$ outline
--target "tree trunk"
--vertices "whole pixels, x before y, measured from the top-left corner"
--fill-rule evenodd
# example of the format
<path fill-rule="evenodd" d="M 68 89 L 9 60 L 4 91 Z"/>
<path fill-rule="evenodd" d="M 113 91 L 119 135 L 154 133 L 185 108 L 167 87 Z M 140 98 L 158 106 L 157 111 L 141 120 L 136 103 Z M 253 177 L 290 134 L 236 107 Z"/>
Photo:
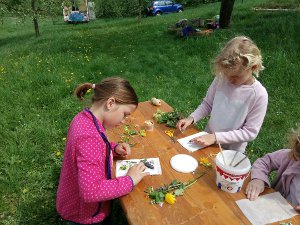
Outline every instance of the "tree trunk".
<path fill-rule="evenodd" d="M 40 36 L 38 22 L 36 15 L 33 19 L 35 32 L 36 37 Z"/>
<path fill-rule="evenodd" d="M 142 11 L 142 5 L 141 0 L 138 0 L 138 9 L 139 13 L 138 18 L 138 22 L 141 23 Z"/>
<path fill-rule="evenodd" d="M 220 15 L 220 28 L 228 28 L 230 26 L 231 22 L 231 17 L 235 0 L 222 0 L 221 4 Z"/>
<path fill-rule="evenodd" d="M 35 7 L 35 0 L 31 0 L 31 6 L 33 14 L 33 20 L 35 32 L 36 37 L 38 37 L 40 35 L 39 30 L 37 15 Z"/>

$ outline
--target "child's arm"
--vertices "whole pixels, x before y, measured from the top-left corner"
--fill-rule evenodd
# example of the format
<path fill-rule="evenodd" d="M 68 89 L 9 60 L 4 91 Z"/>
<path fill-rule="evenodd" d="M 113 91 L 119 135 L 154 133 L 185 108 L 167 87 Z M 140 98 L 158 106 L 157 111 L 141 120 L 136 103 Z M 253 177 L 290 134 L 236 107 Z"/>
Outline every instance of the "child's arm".
<path fill-rule="evenodd" d="M 113 199 L 120 197 L 129 193 L 133 190 L 134 185 L 131 176 L 126 176 L 120 177 L 113 179 L 107 179 L 107 174 L 106 149 L 106 144 L 97 135 L 96 137 L 90 136 L 86 136 L 81 138 L 77 140 L 76 159 L 76 165 L 78 169 L 78 182 L 80 195 L 82 199 L 86 202 L 98 202 L 105 201 Z M 111 162 L 111 168 L 113 165 Z"/>
<path fill-rule="evenodd" d="M 283 158 L 288 157 L 288 153 L 287 150 L 279 150 L 274 152 L 266 154 L 266 155 L 260 158 L 255 161 L 252 167 L 251 174 L 251 180 L 255 179 L 259 179 L 265 182 L 266 186 L 271 187 L 270 182 L 268 176 L 271 171 L 273 171 L 277 170 L 280 166 L 283 159 Z"/>
<path fill-rule="evenodd" d="M 257 199 L 260 193 L 264 192 L 265 186 L 271 187 L 270 186 L 270 182 L 268 176 L 268 175 L 271 171 L 278 170 L 281 164 L 282 160 L 283 157 L 287 157 L 287 155 L 286 150 L 280 150 L 275 152 L 267 154 L 261 158 L 257 159 L 254 163 L 252 167 L 251 176 L 251 180 L 248 184 L 245 192 L 247 196 L 248 199 L 252 201 Z"/>

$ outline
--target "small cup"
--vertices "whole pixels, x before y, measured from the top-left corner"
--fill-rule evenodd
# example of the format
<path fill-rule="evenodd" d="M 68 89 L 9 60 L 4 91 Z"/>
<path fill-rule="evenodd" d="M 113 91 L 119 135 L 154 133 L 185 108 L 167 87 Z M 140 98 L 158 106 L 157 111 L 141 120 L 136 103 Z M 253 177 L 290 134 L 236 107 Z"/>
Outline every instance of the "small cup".
<path fill-rule="evenodd" d="M 153 131 L 154 129 L 154 122 L 151 120 L 147 120 L 144 122 L 145 126 L 145 130 L 149 131 Z"/>

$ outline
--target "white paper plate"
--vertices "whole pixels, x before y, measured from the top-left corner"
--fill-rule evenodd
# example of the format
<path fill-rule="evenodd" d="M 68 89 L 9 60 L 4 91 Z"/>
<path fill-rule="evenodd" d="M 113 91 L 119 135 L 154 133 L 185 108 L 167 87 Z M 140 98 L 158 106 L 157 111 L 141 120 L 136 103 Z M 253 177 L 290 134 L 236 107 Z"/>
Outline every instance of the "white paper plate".
<path fill-rule="evenodd" d="M 185 173 L 189 173 L 195 171 L 198 166 L 198 163 L 196 159 L 189 155 L 183 154 L 180 154 L 173 156 L 170 161 L 170 163 L 173 169 L 179 172 Z"/>

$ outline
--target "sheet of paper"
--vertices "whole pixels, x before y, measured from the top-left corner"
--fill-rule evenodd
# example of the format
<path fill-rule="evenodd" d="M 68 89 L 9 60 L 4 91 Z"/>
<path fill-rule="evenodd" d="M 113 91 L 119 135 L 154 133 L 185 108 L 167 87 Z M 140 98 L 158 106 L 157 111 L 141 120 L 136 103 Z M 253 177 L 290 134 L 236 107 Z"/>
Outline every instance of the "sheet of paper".
<path fill-rule="evenodd" d="M 197 137 L 201 136 L 205 134 L 207 134 L 207 132 L 200 132 L 177 140 L 184 148 L 191 152 L 192 152 L 202 149 L 200 148 L 203 148 L 198 145 L 194 143 L 190 142 L 189 141 L 194 138 Z"/>
<path fill-rule="evenodd" d="M 144 157 L 143 159 L 139 159 L 121 160 L 117 160 L 116 165 L 116 177 L 124 176 L 126 175 L 129 168 L 134 165 L 139 163 L 142 160 L 144 160 Z M 152 175 L 161 175 L 162 173 L 160 162 L 159 158 L 146 158 L 147 162 L 151 164 L 154 168 L 153 169 L 149 168 L 146 168 L 145 172 L 149 172 L 151 176 Z"/>
<path fill-rule="evenodd" d="M 275 192 L 273 193 L 259 196 L 257 200 L 253 201 L 247 200 L 249 199 L 244 199 L 236 201 L 236 203 L 247 218 L 253 225 L 259 225 L 271 223 L 283 220 L 288 219 L 298 214 L 293 208 L 279 192 Z"/>

